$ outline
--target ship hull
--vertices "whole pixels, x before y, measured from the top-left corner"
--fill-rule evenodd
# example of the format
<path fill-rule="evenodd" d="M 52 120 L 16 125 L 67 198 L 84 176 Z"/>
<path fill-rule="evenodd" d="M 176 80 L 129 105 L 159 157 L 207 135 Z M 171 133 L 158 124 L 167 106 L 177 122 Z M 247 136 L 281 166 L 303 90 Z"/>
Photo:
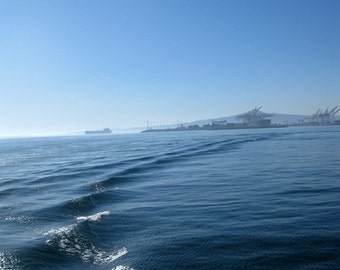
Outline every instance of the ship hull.
<path fill-rule="evenodd" d="M 106 128 L 102 130 L 85 131 L 85 135 L 104 135 L 111 134 L 112 132 L 112 130 L 107 128 Z"/>

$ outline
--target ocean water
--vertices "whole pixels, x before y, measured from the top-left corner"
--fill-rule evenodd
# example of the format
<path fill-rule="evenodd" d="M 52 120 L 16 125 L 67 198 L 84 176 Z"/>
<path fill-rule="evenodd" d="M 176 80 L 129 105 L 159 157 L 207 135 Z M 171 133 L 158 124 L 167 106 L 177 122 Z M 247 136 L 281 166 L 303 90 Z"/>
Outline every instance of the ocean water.
<path fill-rule="evenodd" d="M 340 126 L 244 130 L 182 132 L 124 135 L 5 139 L 0 140 L 0 269 L 106 269 L 110 270 L 193 269 L 340 269 Z"/>

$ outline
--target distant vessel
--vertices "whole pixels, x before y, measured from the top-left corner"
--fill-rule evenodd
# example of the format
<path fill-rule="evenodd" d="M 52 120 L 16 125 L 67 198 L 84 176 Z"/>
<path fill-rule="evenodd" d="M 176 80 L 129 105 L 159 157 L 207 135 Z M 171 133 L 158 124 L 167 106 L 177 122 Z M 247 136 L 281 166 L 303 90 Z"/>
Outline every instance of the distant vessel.
<path fill-rule="evenodd" d="M 101 130 L 96 130 L 90 131 L 92 130 L 86 131 L 85 130 L 85 134 L 88 135 L 94 135 L 107 134 L 111 134 L 112 132 L 112 130 L 108 128 L 105 128 Z"/>

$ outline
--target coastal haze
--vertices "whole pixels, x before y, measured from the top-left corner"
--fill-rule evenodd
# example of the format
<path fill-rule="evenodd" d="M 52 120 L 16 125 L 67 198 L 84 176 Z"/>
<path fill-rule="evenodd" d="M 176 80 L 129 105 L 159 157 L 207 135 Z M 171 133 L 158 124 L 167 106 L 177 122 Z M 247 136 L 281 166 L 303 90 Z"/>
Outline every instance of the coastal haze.
<path fill-rule="evenodd" d="M 164 1 L 32 1 L 2 0 L 0 4 L 0 137 L 33 135 L 79 134 L 87 130 L 99 130 L 107 127 L 120 132 L 136 132 L 128 128 L 145 128 L 147 121 L 159 125 L 188 123 L 202 119 L 213 119 L 241 114 L 261 105 L 264 112 L 310 116 L 320 109 L 332 108 L 340 104 L 340 42 L 339 1 Z"/>

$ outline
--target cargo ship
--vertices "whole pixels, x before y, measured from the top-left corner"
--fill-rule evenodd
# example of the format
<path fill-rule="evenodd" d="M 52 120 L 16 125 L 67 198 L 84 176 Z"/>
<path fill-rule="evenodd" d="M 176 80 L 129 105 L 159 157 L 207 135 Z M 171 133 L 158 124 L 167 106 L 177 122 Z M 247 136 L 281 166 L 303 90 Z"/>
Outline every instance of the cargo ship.
<path fill-rule="evenodd" d="M 85 131 L 85 134 L 88 135 L 98 135 L 111 134 L 112 132 L 112 130 L 108 128 L 105 128 L 101 130 L 91 130 Z"/>

